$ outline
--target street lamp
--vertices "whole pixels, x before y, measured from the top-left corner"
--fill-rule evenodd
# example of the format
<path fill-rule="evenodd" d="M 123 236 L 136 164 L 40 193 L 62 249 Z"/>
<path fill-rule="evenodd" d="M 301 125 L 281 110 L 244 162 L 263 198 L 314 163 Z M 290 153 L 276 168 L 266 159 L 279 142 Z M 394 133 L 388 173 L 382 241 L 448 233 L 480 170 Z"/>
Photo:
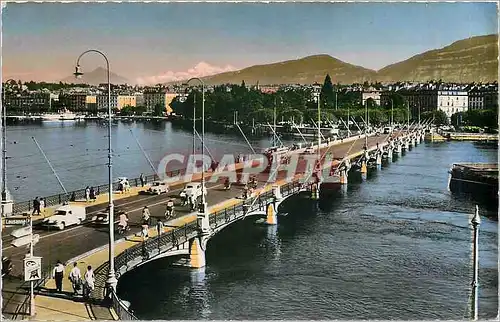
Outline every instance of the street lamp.
<path fill-rule="evenodd" d="M 182 85 L 187 86 L 188 86 L 190 81 L 196 80 L 200 82 L 202 86 L 202 161 L 203 166 L 202 171 L 202 191 L 201 196 L 202 200 L 201 201 L 200 212 L 204 216 L 206 215 L 206 211 L 205 188 L 205 178 L 204 174 L 205 170 L 205 164 L 204 160 L 205 156 L 205 144 L 204 140 L 205 134 L 205 127 L 204 123 L 205 119 L 205 84 L 200 78 L 196 77 L 189 79 L 187 82 Z"/>
<path fill-rule="evenodd" d="M 77 58 L 74 75 L 77 79 L 84 75 L 80 70 L 80 60 L 86 53 L 96 53 L 101 55 L 105 59 L 107 71 L 108 93 L 108 166 L 108 182 L 109 186 L 108 201 L 109 214 L 108 212 L 109 232 L 109 267 L 108 278 L 106 282 L 106 286 L 108 291 L 108 295 L 111 296 L 112 292 L 116 291 L 117 280 L 115 275 L 114 262 L 114 216 L 113 193 L 112 168 L 111 130 L 112 125 L 111 102 L 111 95 L 110 72 L 109 61 L 105 54 L 98 50 L 91 49 L 84 52 Z"/>
<path fill-rule="evenodd" d="M 7 114 L 7 110 L 6 106 L 2 106 L 5 101 L 5 88 L 3 88 L 3 99 L 1 100 L 0 107 L 3 108 L 2 123 L 2 181 L 2 186 L 1 197 L 2 203 L 1 208 L 1 214 L 3 218 L 6 215 L 5 208 L 7 204 L 7 197 L 6 174 L 6 161 L 7 157 L 6 152 L 6 142 Z M 13 79 L 9 79 L 5 81 L 6 86 L 10 82 L 17 82 Z"/>
<path fill-rule="evenodd" d="M 316 83 L 314 83 L 313 86 L 314 92 L 314 96 L 317 101 L 317 105 L 318 123 L 318 155 L 320 154 L 319 149 L 320 149 L 321 141 L 321 119 L 320 104 L 321 92 L 321 88 L 320 84 Z"/>

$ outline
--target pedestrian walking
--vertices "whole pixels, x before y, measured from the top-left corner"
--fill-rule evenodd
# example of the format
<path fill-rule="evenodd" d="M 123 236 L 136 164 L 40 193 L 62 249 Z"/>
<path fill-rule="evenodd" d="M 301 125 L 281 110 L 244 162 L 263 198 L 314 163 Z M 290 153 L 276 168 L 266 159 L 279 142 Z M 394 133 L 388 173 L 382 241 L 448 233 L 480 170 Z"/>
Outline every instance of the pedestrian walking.
<path fill-rule="evenodd" d="M 86 202 L 89 202 L 90 200 L 90 188 L 87 186 L 85 190 L 85 196 Z"/>
<path fill-rule="evenodd" d="M 142 225 L 141 236 L 143 239 L 144 242 L 149 236 L 149 229 L 148 225 Z"/>
<path fill-rule="evenodd" d="M 159 236 L 163 233 L 164 227 L 164 225 L 162 221 L 161 220 L 157 220 L 157 225 L 156 225 L 158 236 Z"/>
<path fill-rule="evenodd" d="M 78 293 L 81 288 L 82 281 L 81 278 L 82 278 L 80 269 L 77 266 L 77 261 L 76 263 L 75 261 L 74 266 L 69 275 L 69 280 L 71 281 L 73 288 L 75 297 L 77 294 L 78 296 Z"/>
<path fill-rule="evenodd" d="M 33 210 L 32 214 L 33 216 L 36 212 L 39 216 L 40 214 L 40 202 L 37 196 L 33 201 Z"/>
<path fill-rule="evenodd" d="M 141 186 L 144 187 L 145 183 L 145 179 L 143 173 L 142 174 L 141 172 L 140 177 Z"/>
<path fill-rule="evenodd" d="M 87 270 L 84 276 L 85 283 L 84 290 L 84 298 L 88 299 L 89 298 L 90 298 L 91 293 L 94 289 L 95 285 L 95 278 L 94 273 L 91 266 L 89 265 L 87 268 Z"/>
<path fill-rule="evenodd" d="M 62 292 L 62 286 L 64 274 L 64 265 L 58 259 L 56 266 L 54 267 L 52 276 L 55 280 L 56 286 L 56 291 L 58 292 Z"/>
<path fill-rule="evenodd" d="M 42 198 L 41 197 L 39 202 L 40 204 L 40 209 L 41 213 L 44 213 L 45 205 L 45 200 Z"/>
<path fill-rule="evenodd" d="M 89 193 L 89 197 L 91 201 L 92 199 L 93 203 L 96 199 L 96 195 L 95 191 L 93 187 L 91 187 Z"/>
<path fill-rule="evenodd" d="M 150 212 L 147 206 L 146 205 L 143 209 L 142 214 L 142 219 L 143 225 L 147 225 L 149 228 L 150 222 Z"/>

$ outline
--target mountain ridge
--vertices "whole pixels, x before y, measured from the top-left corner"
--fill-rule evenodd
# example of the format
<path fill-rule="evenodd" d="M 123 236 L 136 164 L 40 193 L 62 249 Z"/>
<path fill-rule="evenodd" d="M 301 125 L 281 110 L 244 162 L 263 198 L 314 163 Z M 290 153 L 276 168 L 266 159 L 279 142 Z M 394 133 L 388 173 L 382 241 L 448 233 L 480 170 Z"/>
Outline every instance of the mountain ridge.
<path fill-rule="evenodd" d="M 240 83 L 244 80 L 246 84 L 287 84 L 323 82 L 325 75 L 330 74 L 332 82 L 344 84 L 361 83 L 365 81 L 377 81 L 385 83 L 404 81 L 419 81 L 440 80 L 454 82 L 489 82 L 498 80 L 498 34 L 490 34 L 462 39 L 440 48 L 429 50 L 406 59 L 386 66 L 378 70 L 369 69 L 362 66 L 351 64 L 326 54 L 316 54 L 293 60 L 288 60 L 266 64 L 253 65 L 236 71 L 228 72 L 202 77 L 205 82 L 210 85 L 229 83 Z M 183 81 L 174 81 L 166 84 L 179 84 Z"/>
<path fill-rule="evenodd" d="M 97 85 L 108 82 L 107 77 L 107 69 L 100 66 L 90 72 L 84 72 L 81 78 L 76 78 L 73 76 L 69 76 L 62 79 L 61 82 L 65 83 L 84 84 Z M 113 84 L 128 84 L 130 83 L 126 78 L 119 75 L 110 71 L 110 82 Z"/>

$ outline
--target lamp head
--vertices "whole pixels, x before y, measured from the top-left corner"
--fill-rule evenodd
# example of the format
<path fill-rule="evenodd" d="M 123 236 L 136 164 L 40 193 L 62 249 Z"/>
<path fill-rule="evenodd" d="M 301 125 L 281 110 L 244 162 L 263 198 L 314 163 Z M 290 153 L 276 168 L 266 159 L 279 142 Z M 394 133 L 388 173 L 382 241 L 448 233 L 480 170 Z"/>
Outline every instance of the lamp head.
<path fill-rule="evenodd" d="M 75 78 L 79 79 L 80 78 L 84 75 L 83 74 L 80 70 L 80 66 L 78 64 L 75 68 L 75 70 L 74 74 Z"/>

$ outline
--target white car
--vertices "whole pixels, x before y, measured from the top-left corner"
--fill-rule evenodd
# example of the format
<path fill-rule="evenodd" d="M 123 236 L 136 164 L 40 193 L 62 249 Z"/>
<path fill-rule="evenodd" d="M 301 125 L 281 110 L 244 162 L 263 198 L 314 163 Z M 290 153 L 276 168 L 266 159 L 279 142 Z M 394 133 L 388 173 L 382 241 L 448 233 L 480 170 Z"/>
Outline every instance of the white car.
<path fill-rule="evenodd" d="M 73 225 L 80 225 L 86 218 L 86 214 L 85 207 L 69 205 L 65 205 L 58 208 L 57 209 L 54 215 L 48 218 L 44 219 L 43 224 L 45 226 L 56 227 L 60 230 L 63 230 L 65 227 Z"/>
<path fill-rule="evenodd" d="M 191 183 L 187 184 L 180 194 L 181 197 L 192 196 L 195 198 L 197 198 L 201 196 L 202 187 L 201 183 L 195 182 L 197 183 Z M 205 186 L 204 191 L 204 195 L 206 196 L 207 194 L 207 190 Z"/>
<path fill-rule="evenodd" d="M 148 190 L 149 193 L 160 195 L 162 193 L 167 193 L 169 190 L 169 186 L 167 182 L 168 181 L 154 181 L 151 186 Z"/>
<path fill-rule="evenodd" d="M 315 150 L 313 147 L 309 147 L 305 150 L 305 154 L 314 154 Z"/>

